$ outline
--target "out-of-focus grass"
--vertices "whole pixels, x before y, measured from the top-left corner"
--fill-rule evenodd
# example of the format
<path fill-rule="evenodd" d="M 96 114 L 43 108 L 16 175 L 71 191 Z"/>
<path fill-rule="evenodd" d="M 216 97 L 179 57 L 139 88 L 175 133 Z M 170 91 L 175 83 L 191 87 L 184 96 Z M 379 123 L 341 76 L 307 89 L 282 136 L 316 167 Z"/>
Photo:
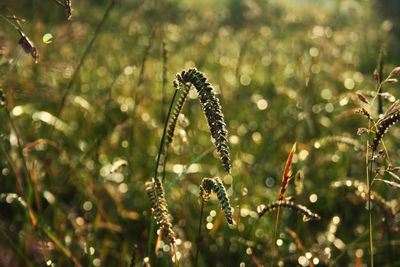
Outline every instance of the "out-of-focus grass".
<path fill-rule="evenodd" d="M 279 181 L 290 146 L 296 141 L 299 148 L 293 162 L 295 170 L 302 170 L 305 176 L 303 193 L 295 199 L 322 216 L 320 222 L 303 222 L 296 213 L 284 210 L 280 230 L 277 263 L 289 266 L 318 258 L 320 265 L 328 265 L 340 255 L 338 266 L 368 263 L 368 237 L 362 237 L 368 226 L 368 214 L 363 200 L 347 189 L 331 189 L 332 182 L 350 177 L 365 181 L 365 139 L 356 135 L 357 127 L 365 127 L 367 122 L 350 114 L 359 105 L 355 91 L 374 91 L 375 85 L 372 75 L 381 45 L 388 44 L 385 72 L 389 72 L 400 61 L 390 56 L 400 53 L 391 49 L 393 24 L 386 18 L 378 18 L 373 5 L 352 0 L 338 1 L 117 1 L 88 54 L 68 95 L 65 106 L 53 133 L 55 115 L 67 86 L 109 2 L 105 1 L 74 1 L 72 22 L 66 21 L 64 9 L 50 1 L 6 1 L 0 8 L 2 14 L 27 18 L 21 26 L 40 52 L 41 60 L 37 65 L 18 47 L 18 33 L 4 22 L 0 22 L 0 85 L 6 93 L 8 107 L 22 142 L 24 155 L 34 184 L 35 198 L 33 208 L 40 226 L 34 226 L 25 211 L 5 195 L 0 204 L 0 262 L 5 266 L 37 265 L 72 266 L 72 262 L 41 227 L 47 227 L 83 266 L 124 266 L 128 264 L 133 245 L 138 244 L 138 262 L 146 256 L 146 245 L 150 222 L 150 208 L 143 184 L 153 173 L 156 155 L 162 131 L 162 111 L 172 95 L 174 74 L 184 68 L 195 66 L 205 73 L 218 91 L 228 127 L 233 167 L 231 175 L 225 175 L 215 154 L 206 156 L 191 166 L 179 180 L 175 178 L 189 162 L 210 148 L 211 144 L 206 122 L 192 94 L 183 110 L 189 124 L 180 124 L 168 158 L 166 185 L 174 180 L 174 186 L 168 191 L 167 198 L 176 231 L 181 242 L 178 246 L 182 266 L 190 266 L 194 256 L 200 205 L 198 199 L 199 184 L 203 177 L 221 176 L 238 216 L 236 228 L 229 229 L 215 201 L 205 205 L 206 226 L 201 237 L 199 264 L 206 266 L 236 266 L 242 263 L 249 266 L 270 262 L 273 244 L 274 215 L 256 219 L 256 206 L 276 200 L 279 189 Z M 26 187 L 24 170 L 15 135 L 2 108 L 1 115 L 0 193 L 17 193 L 26 198 L 17 181 Z M 379 267 L 395 261 L 399 238 L 394 225 L 382 222 L 383 214 L 373 210 L 375 229 L 376 262 Z M 168 83 L 166 95 L 162 93 L 162 41 L 168 50 Z M 362 146 L 356 150 L 353 146 L 320 141 L 330 136 L 345 136 L 358 140 Z M 168 246 L 163 246 L 153 266 L 172 266 Z M 373 187 L 388 200 L 398 199 L 399 192 L 376 182 Z M 387 143 L 393 163 L 398 161 L 396 140 L 400 133 L 394 129 Z M 288 227 L 297 233 L 308 254 L 298 248 L 283 227 Z M 122 158 L 128 164 L 111 173 L 114 163 Z M 42 42 L 45 33 L 53 34 L 53 41 L 48 44 Z M 290 183 L 287 194 L 295 195 L 294 185 Z"/>

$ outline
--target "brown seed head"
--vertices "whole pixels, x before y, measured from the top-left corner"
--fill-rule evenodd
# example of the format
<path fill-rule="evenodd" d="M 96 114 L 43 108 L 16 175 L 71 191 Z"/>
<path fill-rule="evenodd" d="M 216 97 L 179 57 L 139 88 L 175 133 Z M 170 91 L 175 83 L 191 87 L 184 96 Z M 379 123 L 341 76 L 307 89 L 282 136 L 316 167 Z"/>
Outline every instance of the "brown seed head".
<path fill-rule="evenodd" d="M 373 76 L 375 81 L 379 81 L 379 73 L 377 69 L 375 69 L 373 73 Z"/>
<path fill-rule="evenodd" d="M 400 76 L 400 66 L 399 66 L 395 68 L 391 71 L 391 72 L 389 76 L 390 77 L 396 76 Z"/>
<path fill-rule="evenodd" d="M 26 53 L 31 54 L 32 57 L 35 61 L 35 63 L 38 63 L 39 59 L 39 55 L 36 48 L 33 43 L 22 31 L 18 30 L 19 34 L 20 32 L 21 37 L 18 42 L 19 46 L 20 44 L 21 46 Z"/>

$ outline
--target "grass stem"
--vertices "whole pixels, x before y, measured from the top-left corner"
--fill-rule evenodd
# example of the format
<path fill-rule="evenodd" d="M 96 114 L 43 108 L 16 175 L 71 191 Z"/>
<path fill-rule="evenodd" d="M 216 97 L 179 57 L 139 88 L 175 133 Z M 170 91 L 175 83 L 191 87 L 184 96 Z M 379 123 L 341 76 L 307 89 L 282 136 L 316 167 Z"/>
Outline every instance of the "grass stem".
<path fill-rule="evenodd" d="M 202 198 L 201 203 L 201 210 L 200 214 L 199 225 L 198 232 L 196 240 L 196 249 L 195 262 L 195 266 L 198 266 L 198 258 L 200 250 L 201 231 L 201 229 L 202 223 L 204 211 L 204 201 Z"/>
<path fill-rule="evenodd" d="M 167 116 L 165 121 L 164 128 L 157 156 L 154 177 L 157 178 L 159 169 L 161 155 L 163 154 L 164 143 L 169 119 L 171 113 L 173 109 L 174 102 L 178 92 L 178 90 L 176 89 L 172 98 L 168 112 Z M 152 218 L 150 224 L 149 234 L 147 244 L 147 255 L 150 257 L 152 242 L 154 238 L 155 223 L 154 218 Z"/>
<path fill-rule="evenodd" d="M 96 28 L 93 36 L 82 55 L 78 64 L 74 71 L 70 80 L 63 94 L 57 111 L 55 117 L 53 124 L 53 128 L 51 132 L 50 131 L 50 136 L 52 136 L 55 128 L 55 126 L 65 107 L 66 101 L 70 93 L 72 88 L 75 83 L 80 72 L 81 68 L 85 62 L 87 57 L 92 49 L 93 46 L 106 21 L 111 11 L 115 5 L 115 0 L 111 0 L 101 20 Z"/>

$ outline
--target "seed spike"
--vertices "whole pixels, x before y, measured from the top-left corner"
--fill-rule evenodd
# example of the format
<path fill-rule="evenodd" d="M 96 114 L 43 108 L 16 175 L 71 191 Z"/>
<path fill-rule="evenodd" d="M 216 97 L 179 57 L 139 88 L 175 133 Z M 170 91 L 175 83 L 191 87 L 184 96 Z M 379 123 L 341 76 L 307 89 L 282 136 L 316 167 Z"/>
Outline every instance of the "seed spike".
<path fill-rule="evenodd" d="M 294 154 L 296 150 L 296 142 L 295 142 L 292 147 L 290 151 L 287 159 L 282 177 L 282 179 L 279 196 L 279 200 L 283 200 L 284 199 L 284 195 L 286 191 L 288 184 L 291 178 L 292 168 L 291 170 L 292 161 Z"/>
<path fill-rule="evenodd" d="M 261 206 L 260 210 L 258 211 L 259 217 L 262 217 L 265 213 L 273 211 L 278 208 L 286 208 L 295 210 L 302 215 L 303 215 L 303 219 L 310 220 L 320 220 L 320 216 L 318 214 L 314 213 L 311 211 L 306 207 L 302 205 L 294 203 L 294 202 L 286 200 L 278 200 L 266 206 Z"/>
<path fill-rule="evenodd" d="M 225 216 L 229 224 L 234 224 L 234 221 L 232 216 L 233 214 L 233 209 L 230 204 L 229 201 L 226 190 L 222 182 L 219 177 L 216 177 L 212 178 L 204 178 L 201 183 L 200 190 L 200 198 L 205 202 L 209 201 L 211 197 L 211 191 L 214 191 L 217 195 L 220 204 L 222 209 L 224 210 Z"/>
<path fill-rule="evenodd" d="M 181 111 L 189 90 L 193 86 L 196 90 L 198 94 L 198 98 L 200 102 L 207 120 L 212 140 L 217 150 L 219 157 L 226 172 L 230 173 L 231 169 L 230 156 L 227 136 L 228 132 L 226 128 L 226 125 L 219 100 L 216 96 L 213 88 L 203 73 L 194 68 L 188 70 L 184 70 L 176 75 L 176 78 L 173 83 L 175 88 L 184 88 L 182 93 L 176 104 L 173 114 L 169 122 L 167 134 L 167 144 L 172 142 L 174 131 L 178 116 Z"/>

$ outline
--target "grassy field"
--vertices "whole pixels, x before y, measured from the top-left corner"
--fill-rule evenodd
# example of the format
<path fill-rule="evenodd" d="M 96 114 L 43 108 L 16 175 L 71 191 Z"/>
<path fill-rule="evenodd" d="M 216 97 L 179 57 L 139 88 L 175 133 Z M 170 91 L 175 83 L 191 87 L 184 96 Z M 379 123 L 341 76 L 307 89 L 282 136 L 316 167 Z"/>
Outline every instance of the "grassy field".
<path fill-rule="evenodd" d="M 399 128 L 395 125 L 400 119 L 400 104 L 397 100 L 400 80 L 399 18 L 395 11 L 400 8 L 396 1 L 249 0 L 195 1 L 118 0 L 84 1 L 58 1 L 4 0 L 0 5 L 0 228 L 0 266 L 357 266 L 399 266 L 400 230 Z"/>

